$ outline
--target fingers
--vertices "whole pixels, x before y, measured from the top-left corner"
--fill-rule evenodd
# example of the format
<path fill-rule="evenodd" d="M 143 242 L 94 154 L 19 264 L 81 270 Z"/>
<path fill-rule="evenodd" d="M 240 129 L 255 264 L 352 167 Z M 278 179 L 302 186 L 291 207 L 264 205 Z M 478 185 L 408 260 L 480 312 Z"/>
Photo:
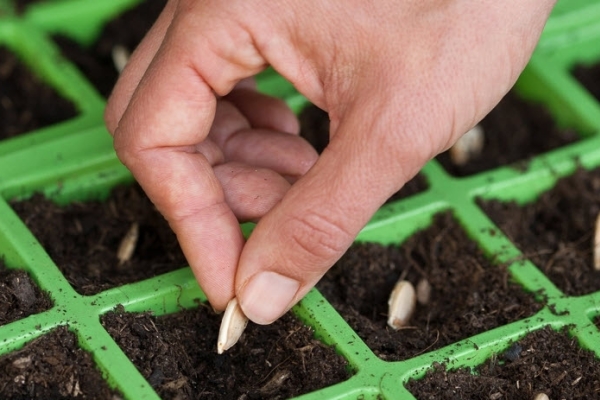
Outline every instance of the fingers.
<path fill-rule="evenodd" d="M 269 129 L 298 135 L 300 132 L 300 125 L 298 120 L 295 115 L 283 100 L 261 94 L 253 88 L 237 87 L 225 98 L 230 102 L 236 106 L 248 119 L 251 125 L 255 127 Z"/>
<path fill-rule="evenodd" d="M 271 170 L 262 168 L 258 169 L 255 167 L 233 162 L 220 165 L 214 168 L 215 175 L 220 181 L 224 191 L 226 201 L 232 211 L 241 222 L 251 221 L 256 222 L 280 201 L 291 186 L 282 176 Z"/>
<path fill-rule="evenodd" d="M 428 159 L 429 153 L 418 151 L 418 143 L 411 143 L 410 134 L 406 139 L 406 146 L 396 152 L 391 149 L 388 133 L 393 125 L 393 117 L 380 115 L 377 122 L 364 116 L 377 115 L 376 110 L 369 110 L 369 103 L 362 103 L 361 113 L 352 113 L 341 122 L 332 142 L 309 172 L 293 185 L 281 202 L 259 222 L 243 249 L 236 278 L 236 294 L 246 315 L 257 324 L 268 324 L 278 318 L 296 303 L 346 251 L 360 230 L 385 200 L 406 181 L 411 178 Z"/>
<path fill-rule="evenodd" d="M 284 176 L 293 182 L 308 171 L 317 160 L 318 155 L 312 146 L 302 138 L 298 136 L 267 129 L 250 129 L 250 122 L 242 114 L 238 108 L 228 101 L 220 100 L 218 104 L 213 125 L 210 132 L 210 137 L 223 151 L 226 160 L 240 162 L 252 166 L 270 169 Z"/>
<path fill-rule="evenodd" d="M 252 49 L 240 52 L 250 56 L 249 61 L 227 52 L 215 54 L 209 43 L 220 39 L 225 48 L 239 49 L 239 43 L 227 42 L 227 36 L 207 22 L 199 31 L 197 13 L 174 14 L 174 22 L 166 33 L 165 38 L 145 72 L 114 131 L 114 143 L 118 156 L 130 170 L 175 231 L 187 260 L 214 308 L 223 309 L 234 294 L 233 278 L 244 241 L 235 215 L 229 206 L 220 182 L 214 174 L 212 165 L 220 156 L 206 141 L 215 113 L 216 105 L 215 92 L 225 94 L 241 78 L 255 74 L 263 63 L 252 56 Z M 187 2 L 189 7 L 199 2 Z"/>
<path fill-rule="evenodd" d="M 176 4 L 176 1 L 169 1 L 152 27 L 143 40 L 134 51 L 114 88 L 109 99 L 105 113 L 105 122 L 110 133 L 114 134 L 117 126 L 136 88 L 162 43 L 167 30 L 172 20 Z"/>

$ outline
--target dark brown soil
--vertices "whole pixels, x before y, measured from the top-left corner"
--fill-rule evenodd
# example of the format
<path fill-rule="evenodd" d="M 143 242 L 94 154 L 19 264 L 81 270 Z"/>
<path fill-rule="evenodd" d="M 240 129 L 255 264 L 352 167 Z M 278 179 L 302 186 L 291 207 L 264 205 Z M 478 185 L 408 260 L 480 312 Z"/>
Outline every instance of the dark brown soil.
<path fill-rule="evenodd" d="M 53 88 L 49 87 L 29 71 L 14 54 L 4 47 L 0 47 L 0 140 L 8 138 L 69 119 L 77 115 L 77 111 L 72 103 L 60 97 Z"/>
<path fill-rule="evenodd" d="M 519 168 L 524 168 L 533 157 L 576 141 L 580 138 L 573 129 L 562 129 L 557 126 L 549 112 L 543 106 L 522 100 L 514 92 L 510 92 L 501 101 L 480 123 L 484 131 L 484 144 L 483 151 L 463 166 L 454 165 L 446 151 L 436 158 L 450 174 L 457 176 L 466 176 L 489 170 L 497 167 L 511 164 Z"/>
<path fill-rule="evenodd" d="M 52 301 L 48 293 L 41 291 L 24 270 L 7 269 L 2 260 L 0 258 L 0 325 L 4 325 L 9 323 L 52 308 Z"/>
<path fill-rule="evenodd" d="M 316 150 L 320 155 L 329 142 L 329 119 L 326 112 L 313 105 L 307 105 L 300 114 L 299 118 L 301 125 L 301 136 L 305 138 Z M 403 186 L 400 190 L 387 200 L 387 203 L 409 197 L 413 195 L 424 191 L 428 189 L 428 182 L 423 174 L 418 174 Z"/>
<path fill-rule="evenodd" d="M 468 238 L 449 212 L 435 216 L 432 226 L 415 234 L 401 246 L 383 246 L 375 244 L 355 244 L 316 286 L 372 350 L 381 358 L 387 360 L 404 360 L 425 352 L 433 350 L 491 329 L 533 315 L 542 306 L 511 280 L 505 267 L 492 265 L 473 241 Z M 388 299 L 395 284 L 399 279 L 409 280 L 415 287 L 421 279 L 427 279 L 432 287 L 430 302 L 426 305 L 418 305 L 408 327 L 397 332 L 387 326 Z"/>
<path fill-rule="evenodd" d="M 579 65 L 574 68 L 572 72 L 574 76 L 596 99 L 600 101 L 600 63 L 589 66 L 585 66 Z"/>
<path fill-rule="evenodd" d="M 593 265 L 593 239 L 596 218 L 600 210 L 600 168 L 590 172 L 579 169 L 571 176 L 559 180 L 553 189 L 541 195 L 536 202 L 521 207 L 514 202 L 485 201 L 480 203 L 487 214 L 522 252 L 524 257 L 529 259 L 548 276 L 557 287 L 568 295 L 581 295 L 600 290 L 600 271 L 595 271 Z"/>
<path fill-rule="evenodd" d="M 138 369 L 163 399 L 263 399 L 283 399 L 320 389 L 345 380 L 349 377 L 347 362 L 332 349 L 314 339 L 312 330 L 288 314 L 270 326 L 249 325 L 240 342 L 221 356 L 216 353 L 217 336 L 221 318 L 202 304 L 198 309 L 155 318 L 146 313 L 125 313 L 121 308 L 102 317 L 103 324 Z"/>
<path fill-rule="evenodd" d="M 62 208 L 40 195 L 36 195 L 25 201 L 12 203 L 13 208 L 40 242 L 68 280 L 79 293 L 86 295 L 94 294 L 109 288 L 146 279 L 187 265 L 176 238 L 167 223 L 138 186 L 117 187 L 106 201 L 95 201 L 71 204 Z M 117 257 L 117 251 L 122 240 L 134 222 L 139 223 L 139 238 L 132 258 L 120 266 Z"/>
<path fill-rule="evenodd" d="M 136 48 L 153 24 L 166 4 L 166 0 L 145 0 L 135 7 L 125 12 L 105 26 L 95 43 L 89 48 L 84 48 L 74 41 L 65 37 L 58 37 L 54 38 L 65 56 L 77 65 L 78 67 L 103 96 L 108 97 L 119 76 L 112 59 L 112 49 L 117 45 L 123 46 L 131 52 Z"/>
<path fill-rule="evenodd" d="M 91 355 L 80 348 L 76 336 L 63 326 L 29 343 L 22 349 L 8 354 L 0 358 L 0 398 L 4 399 L 21 400 L 84 399 L 113 400 L 122 399 L 119 394 L 109 388 L 93 361 Z"/>
<path fill-rule="evenodd" d="M 568 337 L 566 330 L 559 333 L 547 327 L 531 333 L 515 343 L 504 353 L 494 357 L 475 369 L 475 375 L 464 369 L 448 372 L 439 363 L 433 371 L 429 371 L 424 379 L 407 383 L 407 387 L 419 400 L 434 399 L 479 400 L 499 399 L 532 400 L 538 393 L 545 393 L 551 399 L 586 399 L 597 398 L 600 388 L 600 362 L 591 351 L 580 349 L 576 339 Z"/>

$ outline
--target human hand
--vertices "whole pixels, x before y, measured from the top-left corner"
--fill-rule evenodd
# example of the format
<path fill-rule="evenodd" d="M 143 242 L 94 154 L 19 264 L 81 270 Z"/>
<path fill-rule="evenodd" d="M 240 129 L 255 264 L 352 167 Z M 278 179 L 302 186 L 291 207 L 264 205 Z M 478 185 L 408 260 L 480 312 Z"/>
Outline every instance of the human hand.
<path fill-rule="evenodd" d="M 466 1 L 462 0 L 346 1 L 229 1 L 171 0 L 144 42 L 137 49 L 116 86 L 105 113 L 108 128 L 113 134 L 117 153 L 171 225 L 196 276 L 214 308 L 222 309 L 235 294 L 247 316 L 256 323 L 271 323 L 296 303 L 342 255 L 375 211 L 431 158 L 450 147 L 460 136 L 479 121 L 513 85 L 530 56 L 555 0 Z M 269 64 L 314 103 L 330 113 L 330 143 L 318 159 L 295 134 L 295 122 L 281 104 L 257 95 L 244 85 L 231 92 L 238 83 L 264 69 Z M 236 217 L 260 220 L 245 244 Z M 251 200 L 257 196 L 271 196 L 259 205 Z"/>

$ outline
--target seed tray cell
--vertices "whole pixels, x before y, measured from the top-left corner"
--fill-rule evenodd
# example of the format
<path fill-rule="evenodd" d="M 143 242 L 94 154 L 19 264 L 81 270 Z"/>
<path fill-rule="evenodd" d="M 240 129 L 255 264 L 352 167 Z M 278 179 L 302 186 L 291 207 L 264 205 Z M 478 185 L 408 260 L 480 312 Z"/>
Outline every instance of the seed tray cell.
<path fill-rule="evenodd" d="M 300 399 L 414 399 L 406 385 L 416 383 L 440 368 L 471 373 L 533 332 L 559 331 L 570 339 L 575 347 L 600 356 L 600 332 L 593 322 L 600 314 L 600 286 L 581 292 L 572 292 L 558 284 L 541 262 L 522 248 L 514 237 L 501 226 L 506 219 L 495 220 L 484 210 L 487 202 L 527 207 L 550 193 L 563 178 L 590 173 L 600 165 L 600 102 L 572 72 L 580 66 L 588 67 L 600 62 L 600 8 L 594 0 L 559 0 L 532 59 L 512 90 L 525 101 L 544 107 L 559 129 L 572 129 L 578 140 L 546 151 L 525 162 L 504 165 L 465 176 L 452 176 L 436 159 L 428 163 L 420 173 L 428 185 L 423 190 L 384 205 L 361 232 L 352 249 L 374 245 L 398 250 L 410 243 L 418 245 L 420 232 L 439 228 L 436 222 L 440 214 L 450 215 L 473 245 L 464 251 L 466 260 L 476 254 L 505 275 L 505 282 L 512 282 L 520 295 L 531 298 L 537 309 L 459 338 L 452 338 L 440 346 L 428 346 L 402 357 L 373 350 L 373 337 L 364 338 L 353 327 L 353 320 L 341 311 L 326 290 L 313 289 L 291 312 L 306 328 L 312 330 L 319 346 L 335 350 L 346 363 L 348 377 L 326 387 L 300 395 Z M 106 102 L 79 68 L 63 54 L 52 38 L 61 34 L 89 49 L 108 22 L 138 4 L 141 0 L 109 0 L 97 2 L 82 0 L 51 0 L 32 2 L 18 12 L 13 1 L 0 0 L 0 45 L 17 55 L 24 65 L 57 93 L 74 104 L 78 114 L 71 119 L 0 141 L 0 257 L 8 268 L 25 271 L 53 301 L 49 308 L 0 326 L 0 357 L 14 357 L 22 348 L 60 327 L 65 327 L 76 336 L 79 348 L 88 351 L 108 386 L 127 399 L 159 399 L 153 386 L 159 377 L 141 373 L 101 322 L 110 312 L 151 313 L 157 318 L 175 316 L 205 307 L 205 297 L 189 268 L 178 264 L 174 269 L 92 292 L 77 291 L 49 249 L 43 247 L 36 233 L 29 229 L 27 217 L 15 211 L 14 204 L 42 195 L 66 211 L 72 204 L 95 202 L 107 203 L 112 190 L 119 186 L 135 184 L 130 174 L 118 161 L 101 117 Z M 308 102 L 275 72 L 269 69 L 258 76 L 258 89 L 285 99 L 296 112 L 300 112 Z M 386 321 L 386 304 L 377 304 L 376 319 Z M 416 265 L 434 264 L 435 258 L 422 257 Z M 600 365 L 592 363 L 592 373 L 600 373 Z M 372 302 L 387 302 L 385 296 Z"/>

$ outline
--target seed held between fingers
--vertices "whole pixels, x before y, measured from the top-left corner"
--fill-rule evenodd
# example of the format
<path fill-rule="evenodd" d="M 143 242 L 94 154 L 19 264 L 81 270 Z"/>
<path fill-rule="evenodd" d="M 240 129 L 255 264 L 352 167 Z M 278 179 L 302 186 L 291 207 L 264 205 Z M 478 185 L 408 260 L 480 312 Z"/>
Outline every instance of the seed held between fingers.
<path fill-rule="evenodd" d="M 454 165 L 460 166 L 464 165 L 472 159 L 480 154 L 483 148 L 484 142 L 484 133 L 483 129 L 480 125 L 476 125 L 462 136 L 449 150 L 449 155 L 451 160 Z"/>
<path fill-rule="evenodd" d="M 388 319 L 388 325 L 393 329 L 397 330 L 407 325 L 414 312 L 416 305 L 416 295 L 414 287 L 409 281 L 401 280 L 395 286 L 388 301 L 389 308 Z"/>
<path fill-rule="evenodd" d="M 120 245 L 117 252 L 117 257 L 119 261 L 119 265 L 122 265 L 126 262 L 130 260 L 135 250 L 137 243 L 139 235 L 139 224 L 136 222 L 134 222 L 121 241 Z"/>
<path fill-rule="evenodd" d="M 549 396 L 544 393 L 538 393 L 534 398 L 533 400 L 549 400 Z"/>
<path fill-rule="evenodd" d="M 218 354 L 221 354 L 236 344 L 243 333 L 248 323 L 248 319 L 243 312 L 236 298 L 232 298 L 227 305 L 221 324 L 218 337 L 217 350 Z"/>

